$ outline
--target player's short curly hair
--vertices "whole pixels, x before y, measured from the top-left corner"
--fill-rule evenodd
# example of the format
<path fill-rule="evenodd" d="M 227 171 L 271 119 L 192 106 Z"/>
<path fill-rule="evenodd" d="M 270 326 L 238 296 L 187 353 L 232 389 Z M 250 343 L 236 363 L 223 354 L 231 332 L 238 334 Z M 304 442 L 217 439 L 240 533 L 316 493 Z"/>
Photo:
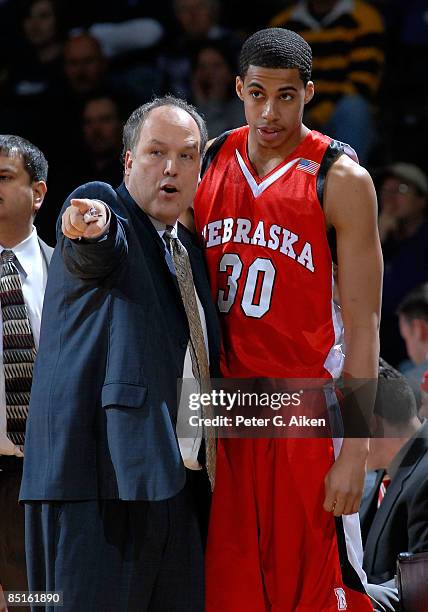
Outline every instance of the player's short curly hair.
<path fill-rule="evenodd" d="M 241 50 L 239 61 L 239 74 L 243 80 L 250 65 L 266 68 L 290 69 L 297 68 L 301 79 L 305 86 L 311 78 L 312 62 L 312 53 L 311 48 L 307 42 L 299 35 L 293 31 L 282 28 L 268 28 L 256 32 L 245 41 Z"/>

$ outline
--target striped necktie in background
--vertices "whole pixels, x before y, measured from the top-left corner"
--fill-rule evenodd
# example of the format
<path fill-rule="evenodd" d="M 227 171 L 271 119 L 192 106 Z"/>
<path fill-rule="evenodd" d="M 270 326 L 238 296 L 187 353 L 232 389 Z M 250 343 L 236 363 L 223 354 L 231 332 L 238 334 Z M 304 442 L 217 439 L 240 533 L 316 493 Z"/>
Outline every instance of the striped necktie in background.
<path fill-rule="evenodd" d="M 0 281 L 0 297 L 3 326 L 3 356 L 6 396 L 7 436 L 22 452 L 24 444 L 26 420 L 27 419 L 32 379 L 34 361 L 36 354 L 34 340 L 23 295 L 20 275 L 15 263 L 17 259 L 12 250 L 4 250 L 0 255 L 1 268 Z"/>
<path fill-rule="evenodd" d="M 172 235 L 173 226 L 167 225 L 164 234 L 164 239 L 170 251 L 176 272 L 176 276 L 188 321 L 190 334 L 190 352 L 193 375 L 199 381 L 201 393 L 211 391 L 210 373 L 207 354 L 202 325 L 197 304 L 194 284 L 190 261 L 186 250 L 178 238 Z M 216 442 L 215 438 L 206 434 L 206 430 L 204 427 L 204 433 L 206 449 L 206 469 L 213 490 L 215 482 L 216 460 Z M 203 417 L 208 418 L 214 416 L 211 406 L 203 406 Z"/>
<path fill-rule="evenodd" d="M 385 472 L 382 479 L 379 489 L 378 493 L 377 508 L 379 508 L 385 496 L 387 489 L 391 483 L 391 479 L 389 475 Z"/>

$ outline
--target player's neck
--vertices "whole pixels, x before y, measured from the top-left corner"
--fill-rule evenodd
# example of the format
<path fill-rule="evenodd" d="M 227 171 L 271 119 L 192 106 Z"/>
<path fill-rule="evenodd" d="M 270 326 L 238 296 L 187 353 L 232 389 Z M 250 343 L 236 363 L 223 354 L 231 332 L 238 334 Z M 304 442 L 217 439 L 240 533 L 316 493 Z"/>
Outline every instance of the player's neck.
<path fill-rule="evenodd" d="M 261 146 L 256 139 L 250 130 L 248 137 L 248 156 L 250 161 L 260 178 L 261 178 L 269 173 L 291 155 L 296 148 L 304 139 L 310 131 L 307 127 L 302 124 L 299 129 L 294 132 L 283 144 L 282 146 L 277 148 Z"/>

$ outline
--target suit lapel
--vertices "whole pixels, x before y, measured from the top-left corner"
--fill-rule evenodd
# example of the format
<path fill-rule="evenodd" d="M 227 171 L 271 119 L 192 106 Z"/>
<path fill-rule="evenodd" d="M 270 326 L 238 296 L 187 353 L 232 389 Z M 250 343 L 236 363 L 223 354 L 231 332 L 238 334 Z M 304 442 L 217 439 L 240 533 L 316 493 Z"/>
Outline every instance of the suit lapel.
<path fill-rule="evenodd" d="M 377 509 L 377 505 L 380 485 L 385 474 L 385 470 L 379 469 L 377 472 L 375 483 L 367 499 L 364 504 L 364 508 L 361 509 L 360 514 L 361 531 L 363 543 L 364 544 L 367 538 L 368 533 L 373 522 Z"/>
<path fill-rule="evenodd" d="M 143 246 L 146 259 L 150 261 L 150 266 L 163 274 L 165 281 L 173 293 L 175 299 L 179 302 L 179 306 L 184 310 L 176 278 L 171 273 L 168 267 L 165 257 L 165 244 L 159 235 L 150 219 L 131 197 L 123 183 L 116 190 L 126 209 L 129 215 L 132 219 L 132 231 L 135 231 L 137 238 Z M 142 227 L 142 235 L 137 229 L 137 227 Z"/>
<path fill-rule="evenodd" d="M 48 268 L 53 254 L 54 249 L 53 248 L 48 246 L 45 242 L 38 237 L 38 240 L 43 259 L 44 259 L 47 268 Z"/>
<path fill-rule="evenodd" d="M 185 231 L 179 227 L 179 238 L 185 247 L 188 253 L 191 265 L 194 283 L 199 298 L 204 308 L 207 302 L 206 297 L 206 290 L 208 286 L 206 282 L 204 282 L 204 274 L 205 274 L 203 257 L 200 251 L 193 243 Z"/>

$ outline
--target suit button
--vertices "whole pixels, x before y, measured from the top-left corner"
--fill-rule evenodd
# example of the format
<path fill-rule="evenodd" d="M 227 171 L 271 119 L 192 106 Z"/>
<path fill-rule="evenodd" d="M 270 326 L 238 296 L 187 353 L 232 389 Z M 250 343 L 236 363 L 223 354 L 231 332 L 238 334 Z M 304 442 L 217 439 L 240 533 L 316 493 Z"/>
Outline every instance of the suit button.
<path fill-rule="evenodd" d="M 188 340 L 186 339 L 181 339 L 179 343 L 180 347 L 184 349 L 187 348 L 188 342 Z"/>

